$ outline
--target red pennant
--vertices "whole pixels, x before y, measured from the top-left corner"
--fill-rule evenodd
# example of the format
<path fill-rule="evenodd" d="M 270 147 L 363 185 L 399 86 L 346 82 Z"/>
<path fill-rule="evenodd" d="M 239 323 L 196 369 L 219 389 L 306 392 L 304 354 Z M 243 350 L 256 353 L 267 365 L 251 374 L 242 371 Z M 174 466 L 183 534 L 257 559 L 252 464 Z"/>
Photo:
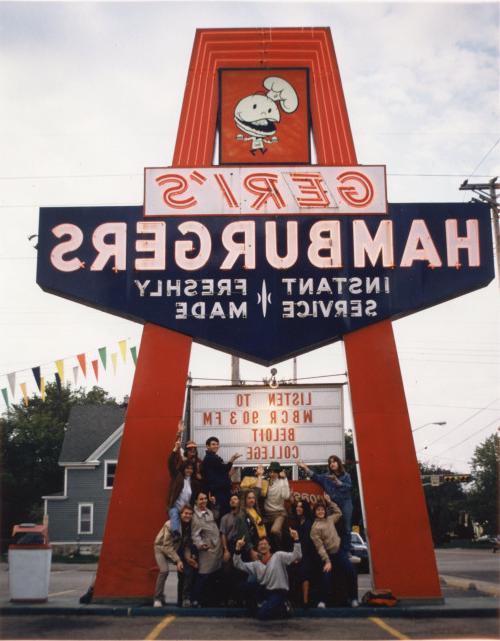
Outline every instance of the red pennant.
<path fill-rule="evenodd" d="M 86 357 L 84 353 L 77 355 L 77 358 L 80 365 L 82 371 L 84 375 L 85 378 L 86 376 Z"/>
<path fill-rule="evenodd" d="M 96 381 L 98 381 L 98 363 L 97 358 L 96 360 L 92 360 L 92 364 L 95 375 Z"/>

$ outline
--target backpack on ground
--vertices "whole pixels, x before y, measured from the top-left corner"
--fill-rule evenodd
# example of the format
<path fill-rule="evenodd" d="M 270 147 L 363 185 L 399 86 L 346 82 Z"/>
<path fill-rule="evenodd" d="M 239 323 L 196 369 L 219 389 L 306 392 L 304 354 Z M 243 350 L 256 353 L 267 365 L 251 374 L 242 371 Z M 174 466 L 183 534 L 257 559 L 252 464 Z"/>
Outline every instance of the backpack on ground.
<path fill-rule="evenodd" d="M 362 599 L 362 603 L 367 605 L 380 607 L 392 607 L 397 605 L 397 600 L 390 590 L 370 590 L 363 595 Z"/>

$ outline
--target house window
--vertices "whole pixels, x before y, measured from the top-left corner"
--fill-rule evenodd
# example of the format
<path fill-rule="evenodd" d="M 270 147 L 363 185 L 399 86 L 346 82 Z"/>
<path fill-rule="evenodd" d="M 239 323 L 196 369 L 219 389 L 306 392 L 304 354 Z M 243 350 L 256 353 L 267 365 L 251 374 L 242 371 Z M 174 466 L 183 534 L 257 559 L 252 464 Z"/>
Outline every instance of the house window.
<path fill-rule="evenodd" d="M 106 460 L 104 468 L 104 489 L 112 489 L 113 487 L 116 470 L 117 463 L 116 461 Z"/>
<path fill-rule="evenodd" d="M 78 534 L 93 534 L 93 503 L 78 503 Z"/>

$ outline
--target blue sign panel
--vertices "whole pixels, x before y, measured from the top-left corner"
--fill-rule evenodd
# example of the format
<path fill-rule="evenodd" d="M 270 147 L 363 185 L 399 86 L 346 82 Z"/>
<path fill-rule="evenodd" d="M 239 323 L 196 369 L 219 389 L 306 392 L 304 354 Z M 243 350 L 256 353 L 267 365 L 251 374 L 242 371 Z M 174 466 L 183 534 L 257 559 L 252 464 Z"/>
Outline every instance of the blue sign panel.
<path fill-rule="evenodd" d="M 41 208 L 37 281 L 44 290 L 138 322 L 150 322 L 191 336 L 197 341 L 266 365 L 279 361 L 340 339 L 343 335 L 379 321 L 401 317 L 487 285 L 494 277 L 489 207 L 480 203 L 390 204 L 388 215 L 352 216 L 245 216 L 175 217 L 144 220 L 142 207 Z"/>

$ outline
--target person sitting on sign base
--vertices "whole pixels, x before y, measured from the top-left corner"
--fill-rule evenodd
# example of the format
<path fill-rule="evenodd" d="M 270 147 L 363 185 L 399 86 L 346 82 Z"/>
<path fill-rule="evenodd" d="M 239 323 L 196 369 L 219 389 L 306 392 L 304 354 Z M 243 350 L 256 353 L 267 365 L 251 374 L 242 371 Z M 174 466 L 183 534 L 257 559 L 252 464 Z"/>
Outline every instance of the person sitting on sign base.
<path fill-rule="evenodd" d="M 236 568 L 247 573 L 250 579 L 246 584 L 244 590 L 251 609 L 259 619 L 264 620 L 275 618 L 285 618 L 292 615 L 292 608 L 288 599 L 289 591 L 289 582 L 287 570 L 287 566 L 301 559 L 301 547 L 297 531 L 290 529 L 290 535 L 294 543 L 293 552 L 278 551 L 272 554 L 269 539 L 264 538 L 259 541 L 257 549 L 258 560 L 244 563 L 241 558 L 241 551 L 245 545 L 245 538 L 239 538 L 236 544 L 233 562 Z"/>

